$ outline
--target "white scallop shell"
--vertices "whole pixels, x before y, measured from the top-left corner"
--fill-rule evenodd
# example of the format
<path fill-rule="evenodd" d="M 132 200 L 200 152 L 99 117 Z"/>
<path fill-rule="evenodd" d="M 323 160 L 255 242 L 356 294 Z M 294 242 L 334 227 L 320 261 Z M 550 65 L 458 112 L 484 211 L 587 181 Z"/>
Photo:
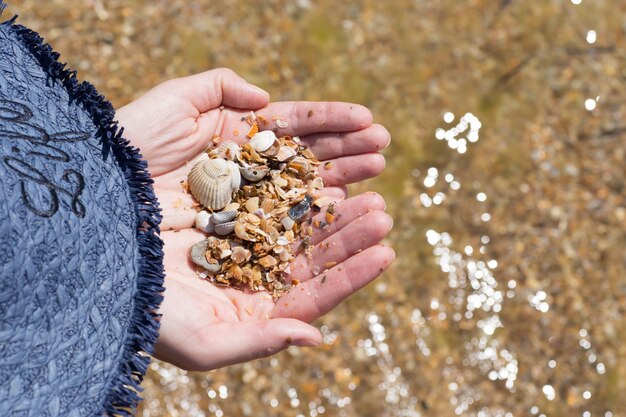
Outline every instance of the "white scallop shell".
<path fill-rule="evenodd" d="M 224 236 L 229 234 L 233 232 L 235 228 L 236 221 L 232 221 L 228 222 L 222 223 L 215 225 L 215 232 L 216 234 Z"/>
<path fill-rule="evenodd" d="M 258 152 L 263 152 L 269 149 L 277 140 L 277 138 L 274 132 L 270 130 L 267 130 L 256 133 L 250 140 L 250 145 Z"/>
<path fill-rule="evenodd" d="M 238 212 L 235 210 L 231 210 L 233 211 L 225 211 L 217 212 L 213 214 L 212 219 L 213 223 L 216 225 L 233 221 L 236 217 Z"/>
<path fill-rule="evenodd" d="M 233 190 L 239 186 L 241 181 L 237 166 L 231 161 L 227 161 L 223 159 L 213 159 L 199 162 L 192 168 L 188 178 L 188 183 L 189 189 L 193 196 L 204 206 L 213 210 L 219 210 L 223 208 L 231 202 Z"/>

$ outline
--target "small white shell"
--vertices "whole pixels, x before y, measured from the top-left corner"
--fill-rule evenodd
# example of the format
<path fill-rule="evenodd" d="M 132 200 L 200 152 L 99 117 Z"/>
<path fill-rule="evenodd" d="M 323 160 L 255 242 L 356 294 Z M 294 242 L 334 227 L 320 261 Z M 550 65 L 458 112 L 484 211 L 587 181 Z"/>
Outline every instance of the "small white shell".
<path fill-rule="evenodd" d="M 220 259 L 224 259 L 230 257 L 232 254 L 233 253 L 232 250 L 228 249 L 226 250 L 222 250 L 220 253 Z"/>
<path fill-rule="evenodd" d="M 250 145 L 258 152 L 263 152 L 269 149 L 277 140 L 277 138 L 274 132 L 270 130 L 267 130 L 256 133 L 250 140 Z"/>
<path fill-rule="evenodd" d="M 284 162 L 296 156 L 297 152 L 293 149 L 290 147 L 286 146 L 282 146 L 279 150 L 276 155 L 276 159 L 281 162 Z"/>
<path fill-rule="evenodd" d="M 214 159 L 218 158 L 230 160 L 235 160 L 239 156 L 241 147 L 235 141 L 227 140 L 220 143 L 217 147 L 213 149 L 209 152 L 209 156 Z"/>
<path fill-rule="evenodd" d="M 212 215 L 206 211 L 202 210 L 196 214 L 195 225 L 196 228 L 203 231 L 208 233 L 212 233 L 214 229 L 213 224 L 211 220 Z"/>
<path fill-rule="evenodd" d="M 231 221 L 229 222 L 222 223 L 218 224 L 215 224 L 215 233 L 219 235 L 224 236 L 229 234 L 233 232 L 235 228 L 236 221 Z"/>
<path fill-rule="evenodd" d="M 323 196 L 318 198 L 313 201 L 313 205 L 319 208 L 321 208 L 328 205 L 328 204 L 333 203 L 337 201 L 337 199 L 329 196 Z"/>
<path fill-rule="evenodd" d="M 231 211 L 225 211 L 217 212 L 213 214 L 212 219 L 213 223 L 216 225 L 233 221 L 236 217 L 238 212 L 235 210 Z"/>
<path fill-rule="evenodd" d="M 189 189 L 193 196 L 204 206 L 213 210 L 220 210 L 231 202 L 233 190 L 239 187 L 241 181 L 237 167 L 232 161 L 227 161 L 223 159 L 212 159 L 198 162 L 192 169 L 189 175 L 188 180 Z"/>
<path fill-rule="evenodd" d="M 241 174 L 246 180 L 256 182 L 262 179 L 268 174 L 270 170 L 268 166 L 260 165 L 262 166 L 252 166 L 248 166 L 238 167 Z"/>
<path fill-rule="evenodd" d="M 241 184 L 241 176 L 238 165 L 232 161 L 228 161 L 228 167 L 231 173 L 231 183 L 232 191 L 233 191 L 240 188 Z"/>
<path fill-rule="evenodd" d="M 299 156 L 295 156 L 297 157 L 292 158 L 288 164 L 288 168 L 293 170 L 296 172 L 305 173 L 311 169 L 310 164 L 306 158 Z"/>

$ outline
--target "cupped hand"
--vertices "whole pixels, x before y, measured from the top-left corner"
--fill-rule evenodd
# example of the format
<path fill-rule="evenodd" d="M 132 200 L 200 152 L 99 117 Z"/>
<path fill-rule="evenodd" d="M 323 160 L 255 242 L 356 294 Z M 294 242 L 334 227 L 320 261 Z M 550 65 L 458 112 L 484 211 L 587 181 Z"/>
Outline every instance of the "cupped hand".
<path fill-rule="evenodd" d="M 161 309 L 161 328 L 155 356 L 185 369 L 207 370 L 272 354 L 290 345 L 311 346 L 321 343 L 320 332 L 308 323 L 329 311 L 350 295 L 377 277 L 393 261 L 394 253 L 390 248 L 378 244 L 391 228 L 392 220 L 384 211 L 384 200 L 372 192 L 344 200 L 347 195 L 345 185 L 378 175 L 384 167 L 384 158 L 377 152 L 389 144 L 389 134 L 381 125 L 372 125 L 371 112 L 360 105 L 335 102 L 269 102 L 269 94 L 247 82 L 230 70 L 219 69 L 163 83 L 117 112 L 117 118 L 131 143 L 140 149 L 148 164 L 164 217 L 161 226 L 165 249 L 166 293 Z M 251 110 L 269 122 L 260 128 L 276 130 L 278 135 L 299 136 L 326 166 L 318 171 L 326 184 L 323 192 L 337 199 L 336 222 L 323 229 L 316 229 L 312 241 L 314 245 L 312 262 L 300 254 L 291 264 L 291 277 L 301 282 L 276 301 L 265 293 L 244 291 L 216 286 L 198 277 L 188 255 L 189 248 L 206 235 L 192 228 L 195 216 L 192 198 L 182 190 L 181 181 L 185 180 L 195 160 L 216 136 L 242 143 L 250 126 L 245 120 Z"/>

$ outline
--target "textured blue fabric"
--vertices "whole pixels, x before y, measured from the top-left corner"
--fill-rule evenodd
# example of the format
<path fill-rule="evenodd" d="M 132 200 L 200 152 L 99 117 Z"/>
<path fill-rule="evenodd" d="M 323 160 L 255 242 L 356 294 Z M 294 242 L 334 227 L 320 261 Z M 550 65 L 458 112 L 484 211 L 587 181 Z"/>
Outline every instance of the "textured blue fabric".
<path fill-rule="evenodd" d="M 57 55 L 34 33 L 11 22 L 0 24 L 0 416 L 87 416 L 129 412 L 139 400 L 136 391 L 147 366 L 147 358 L 138 351 L 150 351 L 156 338 L 157 325 L 154 311 L 159 302 L 162 282 L 161 248 L 158 236 L 158 209 L 145 168 L 137 153 L 124 142 L 112 121 L 112 108 L 90 85 L 82 85 L 56 61 Z"/>

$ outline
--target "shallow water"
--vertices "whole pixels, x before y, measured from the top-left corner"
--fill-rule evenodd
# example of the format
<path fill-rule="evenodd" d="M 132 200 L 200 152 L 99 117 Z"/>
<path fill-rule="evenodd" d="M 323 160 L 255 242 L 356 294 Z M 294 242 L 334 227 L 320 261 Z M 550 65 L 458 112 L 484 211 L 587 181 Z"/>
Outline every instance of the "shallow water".
<path fill-rule="evenodd" d="M 398 260 L 388 273 L 318 323 L 324 331 L 325 346 L 315 349 L 292 349 L 271 358 L 204 374 L 185 372 L 155 361 L 147 380 L 141 416 L 232 416 L 243 415 L 318 416 L 626 416 L 626 359 L 624 314 L 626 307 L 626 203 L 624 178 L 626 153 L 625 24 L 626 0 L 523 0 L 351 1 L 190 1 L 54 0 L 44 7 L 38 1 L 15 0 L 10 11 L 19 11 L 24 23 L 42 32 L 73 66 L 119 106 L 159 81 L 219 66 L 229 66 L 272 93 L 274 99 L 335 99 L 365 103 L 393 135 L 386 172 L 374 181 L 352 188 L 355 192 L 373 188 L 385 196 L 396 225 L 388 241 L 397 250 Z"/>

